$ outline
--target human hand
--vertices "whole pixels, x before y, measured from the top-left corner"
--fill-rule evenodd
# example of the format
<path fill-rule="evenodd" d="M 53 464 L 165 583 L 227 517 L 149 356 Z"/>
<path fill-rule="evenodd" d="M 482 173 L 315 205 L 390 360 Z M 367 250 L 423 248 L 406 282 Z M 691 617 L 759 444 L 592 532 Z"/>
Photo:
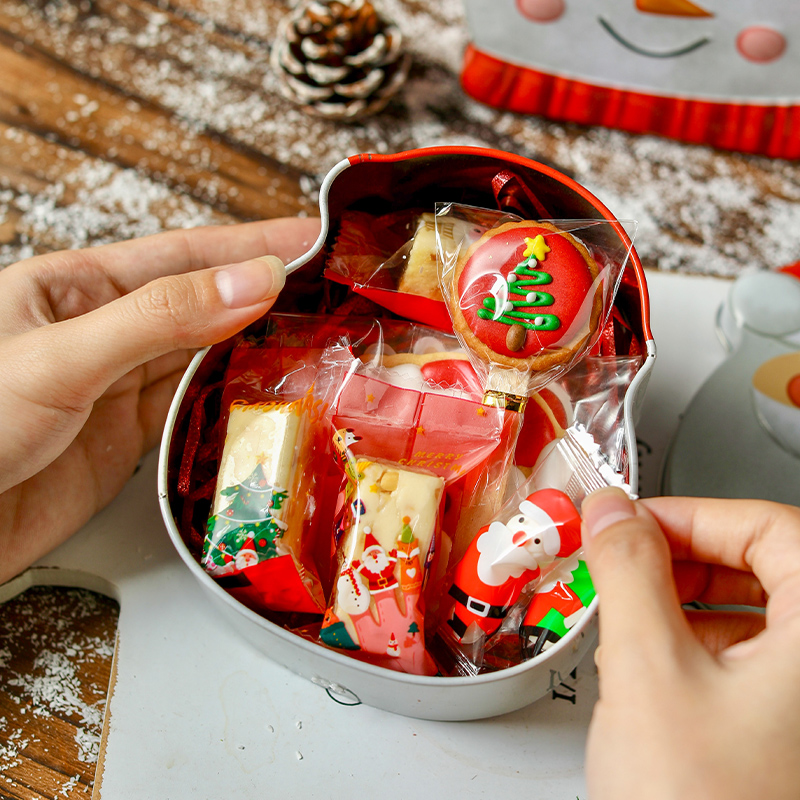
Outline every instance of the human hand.
<path fill-rule="evenodd" d="M 0 271 L 0 520 L 0 582 L 7 580 L 67 538 L 116 495 L 133 472 L 141 456 L 158 442 L 171 399 L 194 349 L 223 340 L 263 315 L 273 305 L 286 277 L 280 259 L 290 261 L 308 250 L 320 231 L 318 219 L 282 219 L 231 226 L 172 231 L 137 240 L 34 257 Z"/>
<path fill-rule="evenodd" d="M 583 504 L 585 554 L 599 596 L 600 646 L 596 655 L 601 693 L 589 729 L 586 769 L 590 800 L 678 800 L 797 799 L 800 788 L 800 509 L 761 501 L 681 498 L 653 498 L 632 503 L 619 489 L 605 489 L 590 496 Z M 683 611 L 680 604 L 695 600 L 715 605 L 766 606 L 766 614 L 735 610 Z"/>

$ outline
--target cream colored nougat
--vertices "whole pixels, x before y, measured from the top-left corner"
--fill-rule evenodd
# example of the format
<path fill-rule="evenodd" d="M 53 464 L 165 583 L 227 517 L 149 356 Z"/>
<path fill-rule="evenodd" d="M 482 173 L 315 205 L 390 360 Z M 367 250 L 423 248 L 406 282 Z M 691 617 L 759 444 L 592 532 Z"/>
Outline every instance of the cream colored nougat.
<path fill-rule="evenodd" d="M 365 525 L 385 549 L 390 550 L 396 546 L 396 541 L 406 518 L 413 534 L 417 539 L 423 558 L 429 547 L 435 530 L 439 506 L 443 489 L 443 480 L 438 476 L 407 470 L 391 464 L 377 462 L 359 461 L 359 495 L 364 504 L 364 511 L 359 518 L 362 535 Z"/>
<path fill-rule="evenodd" d="M 281 546 L 291 548 L 299 538 L 302 528 L 302 514 L 305 502 L 298 502 L 299 480 L 308 444 L 308 429 L 301 401 L 252 404 L 236 403 L 231 406 L 212 511 L 219 514 L 229 501 L 221 493 L 222 489 L 241 483 L 247 479 L 260 463 L 267 481 L 277 491 L 288 492 L 287 501 L 271 515 L 286 526 Z"/>
<path fill-rule="evenodd" d="M 434 213 L 425 213 L 420 216 L 412 242 L 405 269 L 398 284 L 398 290 L 405 293 L 418 295 L 441 301 L 443 299 L 439 285 L 437 259 L 436 220 Z M 464 220 L 442 219 L 438 221 L 439 235 L 444 252 L 454 252 L 458 250 L 459 242 L 468 234 L 470 227 Z"/>

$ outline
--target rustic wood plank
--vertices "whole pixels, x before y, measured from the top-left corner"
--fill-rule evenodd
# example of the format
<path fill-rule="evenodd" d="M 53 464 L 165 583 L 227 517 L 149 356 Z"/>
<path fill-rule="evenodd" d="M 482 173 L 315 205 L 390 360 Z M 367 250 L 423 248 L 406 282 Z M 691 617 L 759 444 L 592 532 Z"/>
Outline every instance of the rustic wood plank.
<path fill-rule="evenodd" d="M 10 263 L 20 257 L 53 250 L 73 248 L 149 234 L 165 228 L 236 222 L 236 218 L 153 179 L 137 170 L 127 169 L 53 142 L 42 136 L 0 123 L 0 219 L 6 218 L 0 226 L 0 265 Z"/>
<path fill-rule="evenodd" d="M 175 119 L 157 107 L 116 94 L 96 81 L 60 65 L 48 54 L 28 45 L 16 49 L 8 33 L 0 32 L 0 45 L 5 47 L 3 60 L 7 86 L 0 94 L 0 120 L 6 124 L 44 136 L 55 136 L 60 142 L 93 156 L 102 156 L 120 166 L 142 170 L 162 182 L 186 192 L 221 211 L 246 219 L 294 214 L 310 209 L 299 185 L 299 176 L 288 174 L 257 153 L 229 146 L 219 136 L 200 133 L 188 136 Z"/>
<path fill-rule="evenodd" d="M 113 654 L 118 608 L 115 602 L 100 595 L 80 590 L 47 587 L 31 589 L 0 607 L 0 785 L 0 797 L 29 798 L 86 797 L 93 786 Z"/>

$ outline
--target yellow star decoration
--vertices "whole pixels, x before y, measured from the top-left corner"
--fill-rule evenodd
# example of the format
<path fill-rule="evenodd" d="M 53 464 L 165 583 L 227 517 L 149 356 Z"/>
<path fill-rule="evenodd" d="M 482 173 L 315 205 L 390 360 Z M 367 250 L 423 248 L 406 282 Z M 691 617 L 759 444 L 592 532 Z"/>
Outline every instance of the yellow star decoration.
<path fill-rule="evenodd" d="M 533 239 L 526 237 L 525 240 L 527 246 L 523 254 L 524 258 L 528 258 L 532 255 L 534 255 L 538 261 L 543 261 L 547 253 L 552 249 L 546 244 L 543 236 L 540 234 Z"/>
<path fill-rule="evenodd" d="M 485 416 L 486 412 L 484 408 L 480 406 L 476 409 L 476 414 L 480 416 Z"/>
<path fill-rule="evenodd" d="M 369 403 L 371 403 L 375 401 L 374 395 L 370 394 L 368 396 L 367 394 L 366 401 Z"/>
<path fill-rule="evenodd" d="M 372 493 L 379 493 L 380 489 L 378 485 L 374 483 L 369 487 L 369 491 Z"/>
<path fill-rule="evenodd" d="M 424 427 L 420 426 L 416 429 L 417 436 L 418 435 L 424 435 L 425 433 Z"/>

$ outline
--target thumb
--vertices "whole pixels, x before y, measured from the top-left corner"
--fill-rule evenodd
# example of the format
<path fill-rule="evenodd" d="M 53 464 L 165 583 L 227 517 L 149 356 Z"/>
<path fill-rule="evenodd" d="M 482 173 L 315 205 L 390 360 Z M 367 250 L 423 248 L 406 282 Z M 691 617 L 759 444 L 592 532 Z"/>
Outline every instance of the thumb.
<path fill-rule="evenodd" d="M 583 543 L 587 565 L 598 593 L 603 672 L 627 681 L 634 670 L 657 670 L 674 661 L 676 654 L 695 647 L 696 643 L 681 608 L 673 578 L 668 544 L 655 519 L 642 505 L 632 502 L 621 489 L 607 488 L 594 493 L 584 500 L 581 511 L 583 518 Z"/>
<path fill-rule="evenodd" d="M 28 387 L 31 399 L 50 407 L 79 409 L 93 402 L 113 383 L 132 369 L 169 352 L 206 346 L 221 341 L 237 332 L 267 312 L 285 283 L 285 270 L 282 262 L 273 255 L 228 266 L 163 277 L 84 315 L 30 331 L 18 337 L 27 354 L 26 362 L 30 368 L 20 378 Z M 17 385 L 20 395 L 25 387 Z"/>

